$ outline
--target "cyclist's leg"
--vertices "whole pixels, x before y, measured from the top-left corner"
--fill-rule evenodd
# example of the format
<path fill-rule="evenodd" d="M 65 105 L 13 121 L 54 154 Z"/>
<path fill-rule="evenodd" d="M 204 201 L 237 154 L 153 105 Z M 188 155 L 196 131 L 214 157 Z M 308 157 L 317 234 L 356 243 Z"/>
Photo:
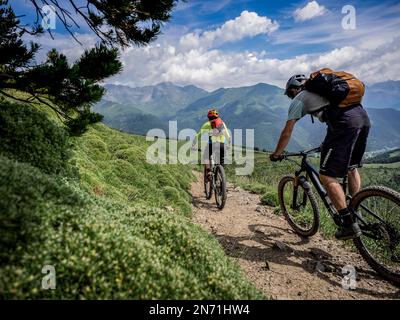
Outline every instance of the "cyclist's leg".
<path fill-rule="evenodd" d="M 341 185 L 338 181 L 336 177 L 332 177 L 325 175 L 320 174 L 320 179 L 326 190 L 335 208 L 339 211 L 343 209 L 347 208 L 346 197 L 343 191 L 343 189 Z"/>
<path fill-rule="evenodd" d="M 210 144 L 207 144 L 207 145 L 203 154 L 202 160 L 205 166 L 205 169 L 208 176 L 210 172 L 210 159 L 212 152 L 212 148 L 210 148 Z"/>
<path fill-rule="evenodd" d="M 352 211 L 347 207 L 346 198 L 342 187 L 337 180 L 337 178 L 342 178 L 347 174 L 353 150 L 361 130 L 360 128 L 352 128 L 340 127 L 339 129 L 329 130 L 322 146 L 321 158 L 320 175 L 321 181 L 324 185 L 333 204 L 338 211 L 343 221 L 343 226 L 336 234 L 337 239 L 348 239 L 361 235 L 361 231 L 359 227 L 354 221 Z"/>
<path fill-rule="evenodd" d="M 225 164 L 225 143 L 220 143 L 219 147 L 220 163 L 223 167 Z"/>
<path fill-rule="evenodd" d="M 362 129 L 355 144 L 352 154 L 350 164 L 352 168 L 348 173 L 349 192 L 352 196 L 360 190 L 361 186 L 361 177 L 357 168 L 362 168 L 362 159 L 366 149 L 367 141 L 370 127 L 365 125 Z"/>
<path fill-rule="evenodd" d="M 361 177 L 357 169 L 358 168 L 352 168 L 348 173 L 348 186 L 350 195 L 353 196 L 360 190 L 361 186 Z"/>

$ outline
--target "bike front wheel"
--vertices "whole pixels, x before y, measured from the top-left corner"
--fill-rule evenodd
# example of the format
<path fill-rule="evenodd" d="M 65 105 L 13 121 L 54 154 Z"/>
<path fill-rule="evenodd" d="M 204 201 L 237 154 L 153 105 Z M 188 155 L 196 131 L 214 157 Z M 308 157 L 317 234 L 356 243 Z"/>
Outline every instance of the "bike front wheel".
<path fill-rule="evenodd" d="M 354 239 L 354 243 L 362 256 L 371 267 L 373 269 L 386 279 L 396 284 L 400 284 L 400 194 L 397 192 L 388 188 L 379 186 L 372 186 L 364 189 L 357 193 L 352 199 L 350 205 L 355 210 L 358 222 L 362 232 L 361 237 Z"/>
<path fill-rule="evenodd" d="M 281 179 L 278 188 L 278 195 L 281 209 L 286 219 L 295 232 L 302 237 L 309 237 L 315 234 L 318 230 L 320 222 L 319 208 L 313 192 L 310 187 L 303 182 L 295 186 L 295 176 L 286 176 Z"/>
<path fill-rule="evenodd" d="M 226 183 L 226 179 L 224 170 L 223 166 L 219 165 L 215 168 L 214 182 L 215 180 L 215 198 L 218 210 L 219 208 L 221 211 L 224 207 L 226 202 L 227 196 Z"/>

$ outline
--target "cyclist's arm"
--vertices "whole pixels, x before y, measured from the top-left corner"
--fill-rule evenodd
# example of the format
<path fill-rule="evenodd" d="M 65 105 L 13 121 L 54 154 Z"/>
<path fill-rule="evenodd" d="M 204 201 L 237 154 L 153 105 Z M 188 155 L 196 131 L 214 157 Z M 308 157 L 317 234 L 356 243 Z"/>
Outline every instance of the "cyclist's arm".
<path fill-rule="evenodd" d="M 201 137 L 203 133 L 209 131 L 211 129 L 211 125 L 209 121 L 208 121 L 204 123 L 195 136 L 194 140 L 193 141 L 193 146 L 195 146 L 198 142 L 199 138 Z"/>
<path fill-rule="evenodd" d="M 229 145 L 231 144 L 231 136 L 227 127 L 225 123 L 223 123 L 224 128 L 224 132 L 225 138 L 226 138 L 228 143 L 226 144 Z"/>
<path fill-rule="evenodd" d="M 292 119 L 294 120 L 289 120 L 287 121 L 285 126 L 281 133 L 278 143 L 275 150 L 274 155 L 277 156 L 281 155 L 284 151 L 290 140 L 293 130 L 294 126 L 297 121 L 298 120 Z"/>

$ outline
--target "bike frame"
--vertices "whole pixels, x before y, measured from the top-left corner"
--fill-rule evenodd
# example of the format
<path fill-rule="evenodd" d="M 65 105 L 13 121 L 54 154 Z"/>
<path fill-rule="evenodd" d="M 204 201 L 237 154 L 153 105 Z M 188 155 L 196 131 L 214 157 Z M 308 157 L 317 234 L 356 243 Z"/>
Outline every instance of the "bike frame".
<path fill-rule="evenodd" d="M 296 207 L 297 199 L 298 188 L 299 182 L 302 182 L 306 188 L 311 188 L 308 184 L 308 177 L 318 194 L 322 200 L 326 208 L 336 224 L 340 226 L 341 222 L 341 219 L 336 209 L 333 205 L 319 177 L 319 173 L 317 169 L 308 160 L 307 162 L 307 157 L 311 154 L 320 152 L 322 148 L 318 147 L 309 150 L 297 153 L 289 153 L 284 155 L 285 158 L 290 157 L 301 156 L 302 158 L 300 166 L 300 169 L 295 172 L 295 176 L 296 178 L 294 191 L 292 208 Z M 380 221 L 384 223 L 384 220 L 375 213 L 363 205 L 361 207 Z M 341 184 L 345 195 L 347 191 L 347 174 L 343 179 Z M 359 213 L 356 212 L 354 213 L 363 226 L 368 224 Z M 349 202 L 351 199 L 351 195 L 346 195 L 346 198 Z M 303 180 L 302 173 L 306 173 L 306 176 Z M 297 164 L 299 163 L 293 161 Z"/>
<path fill-rule="evenodd" d="M 302 158 L 300 166 L 300 169 L 295 172 L 295 179 L 293 201 L 293 207 L 296 206 L 297 199 L 298 187 L 299 183 L 303 183 L 305 188 L 311 188 L 308 184 L 308 179 L 311 182 L 324 204 L 329 213 L 334 220 L 337 225 L 339 216 L 330 199 L 319 177 L 318 171 L 313 164 L 311 164 L 306 158 L 311 154 L 321 152 L 319 147 L 302 152 L 296 153 L 285 154 L 285 157 L 290 157 L 301 156 Z M 305 178 L 301 176 L 304 172 L 306 174 Z M 346 188 L 346 185 L 343 187 Z"/>

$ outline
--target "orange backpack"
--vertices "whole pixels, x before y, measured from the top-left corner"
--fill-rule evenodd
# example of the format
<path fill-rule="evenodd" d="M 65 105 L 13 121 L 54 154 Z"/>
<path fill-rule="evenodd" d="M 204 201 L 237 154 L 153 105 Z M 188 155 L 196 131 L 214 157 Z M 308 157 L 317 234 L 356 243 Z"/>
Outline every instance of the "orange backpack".
<path fill-rule="evenodd" d="M 215 119 L 214 119 L 210 121 L 212 129 L 219 129 L 217 130 L 222 131 L 224 127 L 223 124 L 223 120 L 221 118 L 217 118 Z"/>
<path fill-rule="evenodd" d="M 309 79 L 306 81 L 305 86 L 306 90 L 319 94 L 329 100 L 332 105 L 336 105 L 340 107 L 347 107 L 361 103 L 365 92 L 365 87 L 364 83 L 351 74 L 343 71 L 334 71 L 328 68 L 324 68 L 311 74 Z"/>

